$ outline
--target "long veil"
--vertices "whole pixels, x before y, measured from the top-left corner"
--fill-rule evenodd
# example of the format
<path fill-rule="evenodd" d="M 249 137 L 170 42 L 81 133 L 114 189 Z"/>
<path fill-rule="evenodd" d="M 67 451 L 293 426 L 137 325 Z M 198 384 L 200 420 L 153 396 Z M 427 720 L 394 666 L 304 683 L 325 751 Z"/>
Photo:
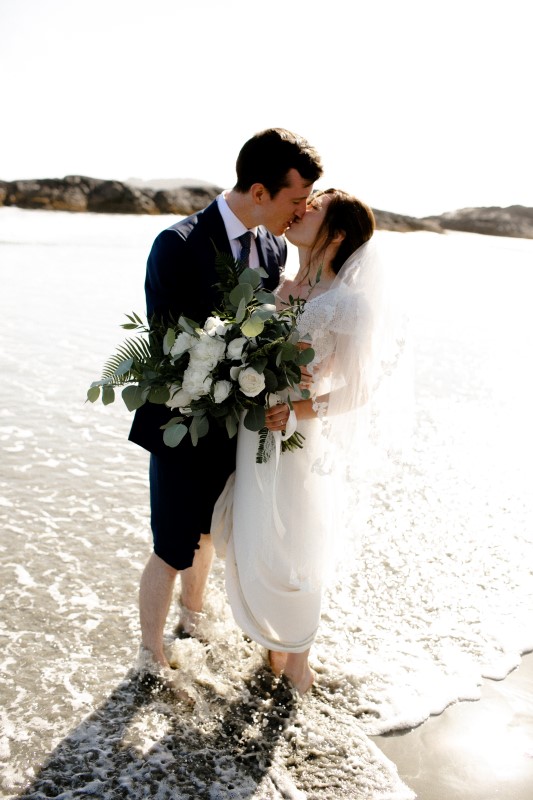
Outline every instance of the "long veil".
<path fill-rule="evenodd" d="M 373 483 L 386 479 L 390 467 L 408 456 L 413 420 L 413 369 L 408 316 L 393 288 L 394 283 L 388 270 L 393 266 L 384 264 L 377 241 L 372 239 L 355 251 L 345 262 L 327 294 L 328 310 L 328 333 L 335 338 L 332 355 L 319 363 L 314 371 L 313 405 L 320 418 L 321 433 L 309 464 L 310 472 L 329 478 L 323 484 L 322 500 L 328 506 L 327 523 L 317 537 L 310 538 L 304 559 L 308 561 L 308 572 L 318 575 L 317 566 L 331 573 L 348 554 L 345 548 L 359 543 Z M 302 558 L 302 554 L 294 553 L 294 558 Z"/>

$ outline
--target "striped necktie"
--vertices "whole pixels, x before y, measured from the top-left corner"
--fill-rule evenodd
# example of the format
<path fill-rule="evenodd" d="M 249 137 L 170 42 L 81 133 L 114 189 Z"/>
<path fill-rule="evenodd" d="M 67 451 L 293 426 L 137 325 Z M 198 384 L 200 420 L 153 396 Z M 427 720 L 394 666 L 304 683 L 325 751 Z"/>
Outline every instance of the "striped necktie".
<path fill-rule="evenodd" d="M 249 259 L 251 244 L 251 239 L 253 234 L 249 231 L 248 231 L 238 237 L 237 237 L 241 243 L 241 250 L 239 258 L 240 265 L 245 268 L 249 266 Z"/>

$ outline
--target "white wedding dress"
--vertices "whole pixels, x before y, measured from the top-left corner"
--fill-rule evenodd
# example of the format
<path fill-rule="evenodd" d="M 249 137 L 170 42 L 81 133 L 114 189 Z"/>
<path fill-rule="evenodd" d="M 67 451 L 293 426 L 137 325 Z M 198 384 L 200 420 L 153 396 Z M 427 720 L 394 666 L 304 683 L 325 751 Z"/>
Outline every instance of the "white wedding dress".
<path fill-rule="evenodd" d="M 297 325 L 302 338 L 307 335 L 316 354 L 312 362 L 313 382 L 313 405 L 318 417 L 297 422 L 297 429 L 305 438 L 302 449 L 281 453 L 281 434 L 274 434 L 275 448 L 266 464 L 255 463 L 259 435 L 239 425 L 236 467 L 215 507 L 211 531 L 217 555 L 226 559 L 226 591 L 235 621 L 250 638 L 269 649 L 294 653 L 307 651 L 315 639 L 319 623 L 323 590 L 340 560 L 355 559 L 360 532 L 361 487 L 372 468 L 372 459 L 378 451 L 390 453 L 390 444 L 378 442 L 382 433 L 398 429 L 394 415 L 401 407 L 398 386 L 387 387 L 396 373 L 404 346 L 386 306 L 382 277 L 374 249 L 367 244 L 354 253 L 342 268 L 330 289 L 308 301 Z"/>
<path fill-rule="evenodd" d="M 215 510 L 212 531 L 217 552 L 226 558 L 226 590 L 235 621 L 248 636 L 268 649 L 302 653 L 312 645 L 318 628 L 325 571 L 330 560 L 327 549 L 337 547 L 334 540 L 327 541 L 323 531 L 330 529 L 332 518 L 330 503 L 334 495 L 328 488 L 333 476 L 318 467 L 323 452 L 322 421 L 318 419 L 298 421 L 297 429 L 305 438 L 302 449 L 281 453 L 280 434 L 274 434 L 275 447 L 267 463 L 258 464 L 255 460 L 258 443 L 258 433 L 247 430 L 241 422 L 238 433 L 237 468 Z M 330 291 L 308 301 L 297 325 L 301 335 L 309 334 L 315 353 L 313 372 L 331 355 L 336 337 L 328 332 L 328 323 L 332 313 Z M 225 534 L 222 545 L 220 533 L 226 523 Z"/>

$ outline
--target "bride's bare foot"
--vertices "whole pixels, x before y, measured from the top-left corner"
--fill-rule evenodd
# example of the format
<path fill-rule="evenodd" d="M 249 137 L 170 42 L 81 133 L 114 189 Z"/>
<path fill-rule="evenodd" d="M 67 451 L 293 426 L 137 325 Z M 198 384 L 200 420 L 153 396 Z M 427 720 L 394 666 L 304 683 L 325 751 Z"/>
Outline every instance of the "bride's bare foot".
<path fill-rule="evenodd" d="M 284 675 L 300 695 L 305 694 L 313 685 L 316 679 L 316 673 L 308 667 L 302 672 L 299 672 L 293 675 L 285 669 Z"/>
<path fill-rule="evenodd" d="M 288 653 L 268 650 L 268 662 L 269 666 L 272 671 L 276 676 L 280 676 L 284 669 L 287 661 Z"/>

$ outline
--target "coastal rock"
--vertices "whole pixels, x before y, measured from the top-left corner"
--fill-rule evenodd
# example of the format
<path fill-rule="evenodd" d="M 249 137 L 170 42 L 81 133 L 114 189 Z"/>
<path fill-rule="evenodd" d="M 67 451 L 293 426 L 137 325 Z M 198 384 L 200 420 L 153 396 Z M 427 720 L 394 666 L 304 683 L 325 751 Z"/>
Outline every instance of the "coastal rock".
<path fill-rule="evenodd" d="M 26 180 L 0 181 L 0 205 L 13 206 L 28 209 L 58 210 L 74 212 L 118 213 L 127 214 L 166 214 L 189 215 L 205 207 L 222 189 L 212 184 L 185 185 L 172 188 L 157 189 L 149 186 L 139 186 L 114 180 L 108 180 L 72 175 L 59 179 L 48 178 Z"/>
<path fill-rule="evenodd" d="M 28 209 L 41 209 L 75 211 L 87 211 L 87 196 L 89 189 L 89 182 L 95 179 L 85 179 L 78 177 L 68 176 L 63 179 L 16 180 L 5 184 L 6 192 L 3 203 L 5 205 L 12 205 Z"/>
<path fill-rule="evenodd" d="M 61 179 L 52 178 L 8 181 L 0 180 L 0 206 L 16 206 L 22 208 L 84 212 L 132 214 L 164 214 L 187 216 L 204 208 L 222 191 L 221 187 L 200 180 L 188 179 L 160 179 L 149 181 L 132 178 L 125 181 L 107 180 L 77 175 L 69 175 Z M 497 207 L 465 208 L 436 215 L 419 218 L 373 208 L 377 229 L 400 232 L 425 231 L 442 233 L 451 230 L 506 237 L 533 238 L 533 208 L 516 205 L 505 208 Z"/>
<path fill-rule="evenodd" d="M 6 197 L 7 197 L 9 184 L 7 182 L 0 180 L 0 206 L 4 205 Z"/>
<path fill-rule="evenodd" d="M 118 181 L 109 180 L 100 182 L 88 195 L 87 210 L 92 212 L 132 214 L 156 214 L 160 213 L 158 208 L 150 194 L 145 193 L 138 189 L 126 185 Z"/>
<path fill-rule="evenodd" d="M 188 215 L 200 210 L 209 204 L 223 189 L 216 187 L 208 188 L 201 186 L 184 186 L 179 188 L 160 190 L 154 194 L 154 201 L 162 214 Z"/>
<path fill-rule="evenodd" d="M 428 219 L 422 219 L 377 209 L 372 209 L 374 214 L 377 229 L 400 232 L 427 231 L 439 233 L 444 233 L 443 228 L 439 225 L 438 220 Z"/>
<path fill-rule="evenodd" d="M 514 205 L 505 208 L 499 207 L 464 208 L 437 216 L 425 217 L 424 220 L 437 222 L 443 229 L 499 236 L 532 239 L 533 235 L 533 208 L 518 205 Z"/>

